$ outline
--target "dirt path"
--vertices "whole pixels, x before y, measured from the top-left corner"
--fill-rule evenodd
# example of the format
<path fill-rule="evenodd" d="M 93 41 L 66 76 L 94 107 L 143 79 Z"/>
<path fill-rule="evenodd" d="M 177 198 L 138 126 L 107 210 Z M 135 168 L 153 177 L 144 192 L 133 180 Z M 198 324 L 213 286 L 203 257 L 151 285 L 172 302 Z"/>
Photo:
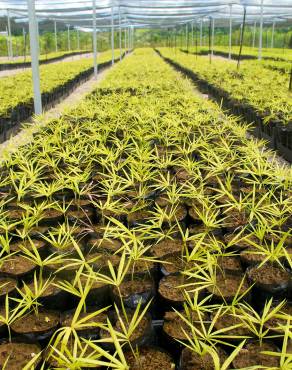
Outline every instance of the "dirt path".
<path fill-rule="evenodd" d="M 86 97 L 86 95 L 93 91 L 98 85 L 106 76 L 109 71 L 113 68 L 115 68 L 115 66 L 106 69 L 100 72 L 96 81 L 93 76 L 87 81 L 75 89 L 74 92 L 52 108 L 47 111 L 42 115 L 22 125 L 21 126 L 18 133 L 0 145 L 0 162 L 4 160 L 9 157 L 9 155 L 17 150 L 17 148 L 30 142 L 33 138 L 33 134 L 39 130 L 43 126 L 47 124 L 51 119 L 58 118 L 63 114 L 69 111 L 73 108 L 77 106 L 80 101 Z"/>
<path fill-rule="evenodd" d="M 92 57 L 93 54 L 91 53 L 86 53 L 88 54 L 84 54 L 78 55 L 65 57 L 64 59 L 56 61 L 50 63 L 48 64 L 53 64 L 66 62 L 70 62 L 76 60 L 85 59 L 83 58 L 88 58 Z M 31 68 L 29 65 L 28 67 L 18 68 L 19 69 L 6 70 L 0 71 L 0 78 L 3 77 L 5 77 L 15 75 L 21 72 L 23 72 L 27 70 L 30 70 Z"/>

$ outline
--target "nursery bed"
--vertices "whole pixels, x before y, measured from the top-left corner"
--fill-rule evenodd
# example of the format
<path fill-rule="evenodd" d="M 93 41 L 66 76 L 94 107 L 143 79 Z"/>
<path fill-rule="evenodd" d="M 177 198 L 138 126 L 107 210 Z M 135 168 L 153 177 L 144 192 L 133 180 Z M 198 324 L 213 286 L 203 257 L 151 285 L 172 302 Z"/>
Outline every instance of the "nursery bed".
<path fill-rule="evenodd" d="M 69 57 L 75 56 L 78 55 L 87 54 L 90 52 L 88 51 L 76 51 L 74 52 L 66 53 L 53 57 L 49 57 L 45 59 L 40 59 L 39 64 L 47 64 L 54 63 L 58 61 L 61 61 Z M 30 61 L 26 62 L 17 62 L 13 61 L 13 62 L 6 63 L 0 62 L 0 71 L 10 70 L 19 69 L 32 66 Z"/>
<path fill-rule="evenodd" d="M 249 128 L 234 117 L 225 116 L 215 104 L 194 94 L 192 84 L 176 72 L 150 48 L 136 51 L 110 71 L 95 91 L 76 107 L 59 118 L 51 121 L 34 134 L 34 140 L 18 149 L 2 165 L 0 179 L 1 208 L 0 239 L 2 250 L 0 257 L 0 366 L 6 361 L 12 370 L 42 366 L 49 369 L 107 369 L 153 370 L 159 367 L 164 370 L 214 369 L 221 364 L 225 369 L 270 366 L 279 367 L 279 353 L 283 358 L 291 351 L 287 326 L 292 310 L 289 299 L 291 295 L 291 208 L 291 170 L 270 159 L 272 151 L 262 152 L 259 141 L 245 137 Z M 9 305 L 11 314 L 4 314 Z"/>
<path fill-rule="evenodd" d="M 252 134 L 261 139 L 266 140 L 270 148 L 278 151 L 280 155 L 284 157 L 287 161 L 292 162 L 292 147 L 291 122 L 284 124 L 280 120 L 272 119 L 265 123 L 267 116 L 262 114 L 252 105 L 235 98 L 228 92 L 222 88 L 202 77 L 197 73 L 191 69 L 169 57 L 165 57 L 159 50 L 156 50 L 162 58 L 177 70 L 183 73 L 195 82 L 202 92 L 210 94 L 218 103 L 235 115 L 243 118 L 247 122 L 253 124 Z"/>
<path fill-rule="evenodd" d="M 93 73 L 93 67 L 86 60 L 87 66 L 81 68 L 74 73 L 66 80 L 61 82 L 55 81 L 49 90 L 42 93 L 42 100 L 44 109 L 46 110 L 58 103 L 63 99 L 68 96 L 81 84 L 88 80 Z M 28 99 L 26 96 L 24 101 L 21 99 L 9 108 L 7 113 L 3 113 L 0 117 L 0 142 L 7 140 L 13 131 L 18 127 L 21 122 L 23 122 L 33 115 L 33 98 Z M 111 65 L 111 57 L 108 52 L 108 59 L 105 54 L 102 58 L 106 60 L 99 63 L 99 71 Z M 28 90 L 32 89 L 31 81 L 25 81 L 30 84 Z M 68 68 L 69 70 L 72 62 L 68 62 Z M 114 62 L 118 62 L 121 58 L 116 58 Z M 50 79 L 49 70 L 48 73 L 48 80 Z M 64 68 L 64 64 L 59 66 Z M 56 66 L 56 70 L 54 73 L 58 72 Z M 27 86 L 25 86 L 26 90 Z"/>

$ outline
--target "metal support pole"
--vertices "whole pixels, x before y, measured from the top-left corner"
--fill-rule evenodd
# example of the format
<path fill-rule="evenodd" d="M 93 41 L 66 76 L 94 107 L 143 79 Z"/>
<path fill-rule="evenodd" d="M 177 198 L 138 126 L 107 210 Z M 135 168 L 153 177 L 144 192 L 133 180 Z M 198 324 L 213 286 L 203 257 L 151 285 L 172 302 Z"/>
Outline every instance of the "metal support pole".
<path fill-rule="evenodd" d="M 25 28 L 23 28 L 23 50 L 24 62 L 26 62 L 26 40 L 27 42 L 26 32 Z"/>
<path fill-rule="evenodd" d="M 271 43 L 271 48 L 274 48 L 274 38 L 275 26 L 275 22 L 273 22 L 272 27 Z"/>
<path fill-rule="evenodd" d="M 80 33 L 78 28 L 77 31 L 77 49 L 80 50 Z"/>
<path fill-rule="evenodd" d="M 70 25 L 67 25 L 67 29 L 68 43 L 68 51 L 71 51 L 71 45 L 70 30 Z"/>
<path fill-rule="evenodd" d="M 111 11 L 111 41 L 112 57 L 112 65 L 114 65 L 114 46 L 115 48 L 114 41 L 114 7 L 112 2 Z"/>
<path fill-rule="evenodd" d="M 191 25 L 191 40 L 192 38 L 191 44 L 193 48 L 194 46 L 194 23 L 192 20 Z"/>
<path fill-rule="evenodd" d="M 54 26 L 55 42 L 55 51 L 58 52 L 58 43 L 57 28 L 57 23 L 58 22 L 54 21 Z"/>
<path fill-rule="evenodd" d="M 39 63 L 38 46 L 37 23 L 35 15 L 35 0 L 27 0 L 29 20 L 30 47 L 31 56 L 32 76 L 33 80 L 34 102 L 34 109 L 36 115 L 42 114 L 42 104 L 41 95 L 40 82 Z"/>
<path fill-rule="evenodd" d="M 131 46 L 130 48 L 130 26 L 128 26 L 128 33 L 127 37 L 128 41 L 128 52 L 130 52 L 131 48 L 130 50 Z"/>
<path fill-rule="evenodd" d="M 255 45 L 256 33 L 256 22 L 257 24 L 256 20 L 254 23 L 253 32 L 252 46 L 254 49 Z"/>
<path fill-rule="evenodd" d="M 212 50 L 211 51 L 212 57 L 214 54 L 214 46 L 215 30 L 215 20 L 216 19 L 212 18 L 212 39 L 211 46 Z"/>
<path fill-rule="evenodd" d="M 186 24 L 186 47 L 187 53 L 189 50 L 189 33 L 188 24 Z"/>
<path fill-rule="evenodd" d="M 93 0 L 93 43 L 94 69 L 94 78 L 97 79 L 98 70 L 97 59 L 97 31 L 96 26 L 97 28 L 96 13 L 96 0 Z"/>
<path fill-rule="evenodd" d="M 232 4 L 230 4 L 229 7 L 230 7 L 230 11 L 229 26 L 229 60 L 231 60 L 232 52 Z"/>
<path fill-rule="evenodd" d="M 127 55 L 127 28 L 125 28 L 124 31 L 124 44 L 125 52 Z"/>
<path fill-rule="evenodd" d="M 8 52 L 9 59 L 13 59 L 13 49 L 12 42 L 11 25 L 10 16 L 10 12 L 11 11 L 7 10 L 7 16 L 8 32 L 9 49 L 8 47 L 9 54 Z"/>
<path fill-rule="evenodd" d="M 212 19 L 210 16 L 209 21 L 209 61 L 211 64 L 212 60 L 211 45 L 211 33 L 212 23 Z"/>
<path fill-rule="evenodd" d="M 9 43 L 8 29 L 6 26 L 6 38 L 7 50 L 7 54 L 8 60 L 10 56 Z"/>
<path fill-rule="evenodd" d="M 263 0 L 261 0 L 260 17 L 260 29 L 259 42 L 258 59 L 259 60 L 263 59 L 262 58 L 262 51 L 263 35 Z"/>
<path fill-rule="evenodd" d="M 203 31 L 203 21 L 201 18 L 200 23 L 200 44 L 199 42 L 200 47 L 202 47 L 202 43 Z"/>
<path fill-rule="evenodd" d="M 237 69 L 239 69 L 240 65 L 241 55 L 242 55 L 242 51 L 244 36 L 245 27 L 246 19 L 246 7 L 244 7 L 244 11 L 242 27 L 240 37 L 240 48 L 239 52 L 237 65 Z"/>
<path fill-rule="evenodd" d="M 121 11 L 119 6 L 119 40 L 120 56 L 120 62 L 122 59 L 122 35 L 121 20 Z"/>

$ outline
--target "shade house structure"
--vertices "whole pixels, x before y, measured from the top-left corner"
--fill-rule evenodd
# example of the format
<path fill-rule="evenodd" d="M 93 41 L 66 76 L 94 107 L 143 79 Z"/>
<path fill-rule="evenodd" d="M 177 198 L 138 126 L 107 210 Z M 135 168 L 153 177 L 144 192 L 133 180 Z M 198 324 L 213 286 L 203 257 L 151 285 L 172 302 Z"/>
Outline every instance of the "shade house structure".
<path fill-rule="evenodd" d="M 43 21 L 54 21 L 55 37 L 57 39 L 57 21 L 68 26 L 68 44 L 70 44 L 69 32 L 71 27 L 88 32 L 92 32 L 95 76 L 97 76 L 98 67 L 97 54 L 97 32 L 101 29 L 111 29 L 111 40 L 112 50 L 114 50 L 114 34 L 115 30 L 119 31 L 120 50 L 122 46 L 122 32 L 125 31 L 125 39 L 133 43 L 134 30 L 140 28 L 176 28 L 184 25 L 193 27 L 194 23 L 200 23 L 200 31 L 204 21 L 212 20 L 213 36 L 214 36 L 214 24 L 227 24 L 229 28 L 229 56 L 231 55 L 232 25 L 242 21 L 243 15 L 246 11 L 246 22 L 253 23 L 257 21 L 260 27 L 259 46 L 259 60 L 261 56 L 263 33 L 263 24 L 269 22 L 273 25 L 273 31 L 276 22 L 284 22 L 292 19 L 292 0 L 223 0 L 219 1 L 209 0 L 204 1 L 190 0 L 181 1 L 165 0 L 148 1 L 144 0 L 135 1 L 127 0 L 113 1 L 107 0 L 95 1 L 71 1 L 20 0 L 6 1 L 0 1 L 0 7 L 2 15 L 8 14 L 8 35 L 11 35 L 10 16 L 15 17 L 17 22 L 28 23 L 29 28 L 33 78 L 35 114 L 40 114 L 42 110 L 39 74 L 38 51 L 38 37 L 39 27 Z M 12 52 L 11 41 L 9 45 L 10 55 Z M 114 63 L 114 53 L 112 53 L 112 63 Z"/>

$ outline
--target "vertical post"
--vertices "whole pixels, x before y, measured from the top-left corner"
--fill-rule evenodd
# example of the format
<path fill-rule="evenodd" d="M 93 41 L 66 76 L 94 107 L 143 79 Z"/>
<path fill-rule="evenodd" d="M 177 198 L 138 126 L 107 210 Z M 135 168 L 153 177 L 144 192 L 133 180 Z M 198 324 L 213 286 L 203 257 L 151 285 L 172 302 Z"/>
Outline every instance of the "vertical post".
<path fill-rule="evenodd" d="M 97 32 L 96 25 L 97 27 L 96 14 L 96 0 L 93 0 L 92 4 L 93 6 L 93 48 L 94 66 L 94 78 L 97 79 L 98 70 L 97 59 Z"/>
<path fill-rule="evenodd" d="M 209 62 L 212 63 L 211 45 L 211 35 L 212 21 L 212 17 L 210 17 L 209 20 Z"/>
<path fill-rule="evenodd" d="M 77 30 L 77 49 L 80 50 L 81 50 L 80 47 L 80 33 L 78 27 Z"/>
<path fill-rule="evenodd" d="M 263 0 L 261 0 L 260 15 L 260 29 L 259 42 L 258 59 L 259 60 L 263 59 L 262 58 L 262 51 L 263 35 Z"/>
<path fill-rule="evenodd" d="M 194 23 L 192 20 L 191 27 L 191 40 L 192 38 L 191 44 L 193 48 L 194 46 Z"/>
<path fill-rule="evenodd" d="M 54 21 L 54 26 L 55 42 L 55 51 L 58 52 L 58 43 L 57 28 L 57 23 L 58 22 Z"/>
<path fill-rule="evenodd" d="M 237 65 L 237 69 L 239 69 L 240 65 L 240 61 L 242 52 L 242 49 L 244 37 L 245 26 L 246 20 L 246 7 L 244 7 L 244 11 L 242 27 L 240 41 L 240 48 L 239 52 Z"/>
<path fill-rule="evenodd" d="M 38 43 L 37 26 L 36 22 L 35 11 L 35 0 L 27 0 L 29 20 L 30 47 L 31 55 L 32 74 L 33 80 L 34 102 L 34 106 L 35 114 L 38 115 L 42 113 L 42 102 L 41 98 L 40 79 L 39 66 Z"/>
<path fill-rule="evenodd" d="M 121 11 L 119 6 L 119 40 L 120 56 L 120 62 L 122 59 L 122 35 L 121 20 Z"/>
<path fill-rule="evenodd" d="M 273 21 L 272 28 L 271 43 L 271 48 L 274 48 L 274 39 L 275 25 L 275 21 Z"/>
<path fill-rule="evenodd" d="M 13 51 L 12 40 L 11 29 L 10 12 L 8 8 L 7 12 L 7 16 L 8 32 L 8 46 L 9 44 L 8 53 L 9 59 L 13 59 Z"/>
<path fill-rule="evenodd" d="M 215 20 L 216 19 L 212 18 L 212 39 L 211 46 L 212 48 L 211 53 L 213 57 L 214 54 L 214 46 L 215 30 Z"/>
<path fill-rule="evenodd" d="M 200 23 L 200 44 L 199 42 L 200 48 L 202 47 L 202 43 L 203 31 L 203 21 L 201 18 Z"/>
<path fill-rule="evenodd" d="M 112 65 L 114 65 L 114 46 L 115 48 L 114 41 L 114 8 L 113 3 L 112 1 L 111 12 L 111 41 L 112 57 Z"/>
<path fill-rule="evenodd" d="M 27 38 L 26 35 L 26 31 L 24 27 L 23 30 L 23 50 L 24 62 L 26 62 L 26 42 Z"/>
<path fill-rule="evenodd" d="M 131 49 L 130 44 L 130 26 L 128 26 L 128 31 L 127 29 L 128 33 L 127 37 L 128 41 L 128 52 L 130 52 L 130 47 Z"/>
<path fill-rule="evenodd" d="M 229 57 L 228 55 L 229 60 L 231 60 L 232 52 L 232 4 L 230 4 L 229 7 L 230 7 L 230 11 L 229 26 Z"/>
<path fill-rule="evenodd" d="M 71 51 L 71 46 L 70 31 L 70 25 L 67 25 L 67 31 L 68 45 L 68 51 Z"/>
<path fill-rule="evenodd" d="M 195 40 L 196 52 L 195 50 L 196 54 L 196 60 L 198 56 L 198 30 L 197 23 L 196 21 L 195 30 Z"/>
<path fill-rule="evenodd" d="M 9 60 L 10 57 L 9 42 L 8 28 L 6 26 L 6 37 L 7 51 L 7 56 Z"/>
<path fill-rule="evenodd" d="M 255 20 L 253 30 L 253 35 L 252 46 L 254 49 L 255 45 L 256 33 L 256 23 L 257 23 Z"/>
<path fill-rule="evenodd" d="M 292 64 L 291 62 L 290 76 L 289 87 L 289 91 L 292 91 Z"/>
<path fill-rule="evenodd" d="M 124 42 L 125 54 L 129 53 L 127 51 L 127 29 L 125 26 L 124 33 Z"/>
<path fill-rule="evenodd" d="M 135 29 L 133 25 L 132 28 L 132 48 L 134 51 L 135 44 L 134 46 L 134 41 L 135 37 L 134 39 L 135 33 Z"/>
<path fill-rule="evenodd" d="M 189 49 L 189 34 L 188 36 L 189 33 L 188 24 L 186 24 L 186 49 L 188 53 Z"/>

